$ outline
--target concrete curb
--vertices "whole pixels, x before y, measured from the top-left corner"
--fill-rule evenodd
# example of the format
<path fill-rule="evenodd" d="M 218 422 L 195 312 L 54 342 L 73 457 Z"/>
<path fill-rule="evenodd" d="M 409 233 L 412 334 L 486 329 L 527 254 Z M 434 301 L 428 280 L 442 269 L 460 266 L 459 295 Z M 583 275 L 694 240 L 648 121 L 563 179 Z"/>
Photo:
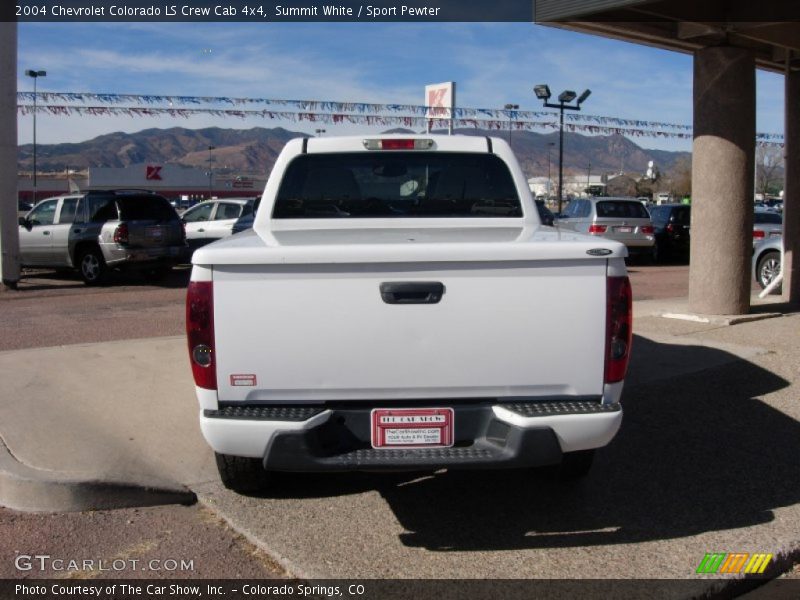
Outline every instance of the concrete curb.
<path fill-rule="evenodd" d="M 755 313 L 743 315 L 732 315 L 728 316 L 722 315 L 712 315 L 685 313 L 677 313 L 665 312 L 660 314 L 661 317 L 671 319 L 683 320 L 713 325 L 728 326 L 749 322 L 779 317 L 783 316 L 783 314 L 774 312 L 760 313 Z"/>
<path fill-rule="evenodd" d="M 749 322 L 789 315 L 797 312 L 797 308 L 789 306 L 783 303 L 780 297 L 773 297 L 761 299 L 754 294 L 751 298 L 751 307 L 749 313 L 741 315 L 720 315 L 695 313 L 689 310 L 687 298 L 681 297 L 677 298 L 650 300 L 639 300 L 633 302 L 634 318 L 651 317 L 660 317 L 720 326 L 729 326 Z"/>
<path fill-rule="evenodd" d="M 287 578 L 303 580 L 325 579 L 329 577 L 311 573 L 277 550 L 249 528 L 243 525 L 240 520 L 232 517 L 229 512 L 221 508 L 218 503 L 214 501 L 214 488 L 220 489 L 221 484 L 207 484 L 203 486 L 196 486 L 197 501 L 225 522 L 229 528 L 243 537 L 250 543 L 264 552 L 279 566 L 283 569 Z"/>
<path fill-rule="evenodd" d="M 26 465 L 16 460 L 0 436 L 0 505 L 19 511 L 30 512 L 71 512 L 172 504 L 190 504 L 196 502 L 196 496 L 190 491 L 178 485 L 163 483 L 105 481 L 95 478 L 82 477 L 79 473 L 71 473 L 47 471 Z"/>

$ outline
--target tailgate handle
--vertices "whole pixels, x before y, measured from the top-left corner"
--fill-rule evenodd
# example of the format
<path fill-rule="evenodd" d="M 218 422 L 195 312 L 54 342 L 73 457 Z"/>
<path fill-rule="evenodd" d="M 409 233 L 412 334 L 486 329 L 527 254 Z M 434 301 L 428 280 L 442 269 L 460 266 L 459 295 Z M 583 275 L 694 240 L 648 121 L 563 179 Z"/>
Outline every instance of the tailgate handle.
<path fill-rule="evenodd" d="M 445 291 L 444 285 L 439 282 L 385 282 L 380 284 L 380 291 L 383 301 L 388 304 L 435 304 L 440 301 Z"/>

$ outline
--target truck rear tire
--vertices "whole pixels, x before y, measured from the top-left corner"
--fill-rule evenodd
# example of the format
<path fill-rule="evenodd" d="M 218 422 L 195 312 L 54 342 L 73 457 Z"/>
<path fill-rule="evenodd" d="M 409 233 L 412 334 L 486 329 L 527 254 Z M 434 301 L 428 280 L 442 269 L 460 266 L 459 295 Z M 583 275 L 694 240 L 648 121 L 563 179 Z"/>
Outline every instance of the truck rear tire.
<path fill-rule="evenodd" d="M 257 492 L 265 490 L 269 481 L 268 473 L 264 468 L 261 460 L 256 458 L 242 457 L 215 453 L 217 467 L 223 485 L 228 489 L 237 492 Z"/>

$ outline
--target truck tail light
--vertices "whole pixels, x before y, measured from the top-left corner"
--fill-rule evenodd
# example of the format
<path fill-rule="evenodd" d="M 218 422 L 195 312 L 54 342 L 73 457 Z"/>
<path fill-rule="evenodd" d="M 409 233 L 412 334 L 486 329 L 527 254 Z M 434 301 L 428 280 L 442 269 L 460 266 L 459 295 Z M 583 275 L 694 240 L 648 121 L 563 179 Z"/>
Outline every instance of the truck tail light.
<path fill-rule="evenodd" d="M 765 231 L 761 230 L 753 230 L 753 238 L 758 239 L 766 238 L 765 237 Z"/>
<path fill-rule="evenodd" d="M 186 233 L 186 225 L 185 221 L 181 220 L 180 219 L 181 231 L 181 241 L 185 244 L 187 240 Z"/>
<path fill-rule="evenodd" d="M 607 228 L 607 226 L 603 225 L 599 225 L 593 224 L 589 226 L 588 233 L 593 234 L 601 234 L 606 232 Z"/>
<path fill-rule="evenodd" d="M 129 243 L 129 231 L 127 223 L 122 223 L 118 225 L 114 231 L 113 237 L 113 241 L 118 244 L 125 244 Z"/>
<path fill-rule="evenodd" d="M 654 227 L 650 225 L 646 225 L 641 227 L 640 228 L 641 233 L 648 235 L 652 235 L 654 232 Z"/>
<path fill-rule="evenodd" d="M 390 138 L 386 139 L 364 139 L 363 144 L 367 150 L 411 150 L 430 149 L 433 145 L 433 140 L 429 139 L 407 139 Z"/>
<path fill-rule="evenodd" d="M 621 277 L 608 277 L 607 282 L 607 309 L 606 332 L 606 347 L 604 383 L 615 383 L 623 380 L 625 376 L 629 362 L 632 339 L 632 295 L 630 283 L 627 276 Z"/>
<path fill-rule="evenodd" d="M 673 233 L 675 230 L 675 228 L 673 224 L 671 223 L 666 226 L 666 231 L 670 233 Z"/>
<path fill-rule="evenodd" d="M 216 390 L 217 386 L 214 348 L 213 286 L 212 281 L 191 281 L 188 286 L 186 306 L 186 324 L 189 353 L 195 384 L 199 387 L 211 390 Z"/>

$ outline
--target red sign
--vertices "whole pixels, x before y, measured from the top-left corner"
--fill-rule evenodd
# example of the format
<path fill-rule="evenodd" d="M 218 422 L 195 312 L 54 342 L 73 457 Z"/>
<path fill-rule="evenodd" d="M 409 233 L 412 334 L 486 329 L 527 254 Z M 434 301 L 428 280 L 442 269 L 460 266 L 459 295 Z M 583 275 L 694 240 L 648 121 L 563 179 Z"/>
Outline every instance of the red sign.
<path fill-rule="evenodd" d="M 444 107 L 445 97 L 447 93 L 447 89 L 437 89 L 433 90 L 428 90 L 428 100 L 427 104 L 431 107 Z"/>
<path fill-rule="evenodd" d="M 439 84 L 434 84 L 425 86 L 425 97 L 427 108 L 425 117 L 429 119 L 444 118 L 453 118 L 451 113 L 455 103 L 455 82 L 446 82 Z"/>
<path fill-rule="evenodd" d="M 244 386 L 257 386 L 257 379 L 255 374 L 231 374 L 230 377 L 230 382 L 231 386 L 235 387 Z"/>
<path fill-rule="evenodd" d="M 233 181 L 232 186 L 234 188 L 245 188 L 249 189 L 253 188 L 254 184 L 254 180 L 249 178 L 238 178 Z"/>
<path fill-rule="evenodd" d="M 453 445 L 454 435 L 454 412 L 452 408 L 435 408 L 407 409 L 372 409 L 371 414 L 371 435 L 373 448 L 411 448 L 434 447 L 449 447 Z"/>
<path fill-rule="evenodd" d="M 162 166 L 150 165 L 146 165 L 146 180 L 162 180 L 160 173 Z"/>

